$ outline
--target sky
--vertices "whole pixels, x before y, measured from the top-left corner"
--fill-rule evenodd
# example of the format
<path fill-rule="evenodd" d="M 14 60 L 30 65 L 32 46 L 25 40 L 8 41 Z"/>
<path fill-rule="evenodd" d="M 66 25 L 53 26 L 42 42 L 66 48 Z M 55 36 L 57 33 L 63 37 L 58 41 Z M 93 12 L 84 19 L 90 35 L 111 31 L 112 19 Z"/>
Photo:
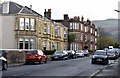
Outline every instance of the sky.
<path fill-rule="evenodd" d="M 51 9 L 52 15 L 51 14 L 53 20 L 54 19 L 63 19 L 63 14 L 68 14 L 69 16 L 69 18 L 73 18 L 75 16 L 84 16 L 85 20 L 88 18 L 91 20 L 103 20 L 113 18 L 117 19 L 118 17 L 118 13 L 114 11 L 114 9 L 118 9 L 118 3 L 120 0 L 10 0 L 24 6 L 28 6 L 28 8 L 31 4 L 32 5 L 32 9 L 41 14 L 42 15 L 44 15 L 44 10 L 47 9 Z M 8 0 L 1 0 L 1 2 L 6 1 L 10 1 Z"/>

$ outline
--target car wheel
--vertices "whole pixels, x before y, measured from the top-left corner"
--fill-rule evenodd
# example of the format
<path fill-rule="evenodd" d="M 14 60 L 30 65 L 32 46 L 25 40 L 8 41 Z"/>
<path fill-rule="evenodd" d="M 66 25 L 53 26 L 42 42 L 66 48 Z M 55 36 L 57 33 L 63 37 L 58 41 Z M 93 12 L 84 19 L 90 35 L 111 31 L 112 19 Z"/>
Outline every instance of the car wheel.
<path fill-rule="evenodd" d="M 27 65 L 30 63 L 28 62 L 24 63 Z"/>
<path fill-rule="evenodd" d="M 106 66 L 108 63 L 108 59 L 105 63 Z"/>
<path fill-rule="evenodd" d="M 75 59 L 75 56 L 73 54 L 72 59 Z"/>
<path fill-rule="evenodd" d="M 66 57 L 65 60 L 68 60 L 68 57 Z"/>
<path fill-rule="evenodd" d="M 42 57 L 39 61 L 39 64 L 43 63 L 42 62 Z"/>
<path fill-rule="evenodd" d="M 91 63 L 94 64 L 96 63 L 92 60 Z"/>
<path fill-rule="evenodd" d="M 3 64 L 2 70 L 7 70 L 8 66 L 7 62 L 5 61 L 2 62 Z"/>
<path fill-rule="evenodd" d="M 47 63 L 47 57 L 45 60 L 45 63 Z"/>

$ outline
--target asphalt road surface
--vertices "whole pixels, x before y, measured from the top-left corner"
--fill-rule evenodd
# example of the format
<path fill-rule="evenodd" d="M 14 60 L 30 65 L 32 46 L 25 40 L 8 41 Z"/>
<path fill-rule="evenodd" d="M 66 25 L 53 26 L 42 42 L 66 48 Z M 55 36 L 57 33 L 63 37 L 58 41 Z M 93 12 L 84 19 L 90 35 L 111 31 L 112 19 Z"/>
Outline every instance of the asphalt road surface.
<path fill-rule="evenodd" d="M 62 77 L 62 76 L 66 77 L 67 76 L 72 77 L 76 76 L 83 77 L 87 78 L 86 77 L 90 78 L 95 76 L 96 75 L 100 76 L 104 74 L 103 73 L 99 74 L 100 72 L 100 70 L 104 69 L 110 65 L 110 64 L 108 65 L 107 65 L 91 64 L 91 57 L 83 57 L 85 58 L 80 58 L 67 60 L 53 61 L 49 61 L 45 64 L 39 64 L 29 65 L 25 65 L 14 67 L 10 67 L 7 71 L 3 71 L 2 74 L 3 78 L 6 77 L 17 78 L 22 77 L 20 78 L 27 77 L 25 78 L 31 77 L 35 77 L 33 78 L 38 77 L 38 78 L 41 77 L 48 77 L 53 76 Z M 114 62 L 116 63 L 116 61 L 114 61 L 113 60 L 111 64 L 114 64 Z M 110 74 L 112 73 L 107 73 Z"/>

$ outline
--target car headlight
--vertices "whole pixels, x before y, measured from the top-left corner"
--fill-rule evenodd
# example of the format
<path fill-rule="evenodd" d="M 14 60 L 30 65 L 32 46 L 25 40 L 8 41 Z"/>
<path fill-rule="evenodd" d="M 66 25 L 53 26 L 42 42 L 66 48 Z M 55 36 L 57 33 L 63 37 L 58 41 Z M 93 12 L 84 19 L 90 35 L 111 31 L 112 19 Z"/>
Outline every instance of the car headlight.
<path fill-rule="evenodd" d="M 115 55 L 112 56 L 115 57 Z"/>
<path fill-rule="evenodd" d="M 92 58 L 95 58 L 95 56 L 92 56 Z"/>
<path fill-rule="evenodd" d="M 108 57 L 106 56 L 103 58 L 106 59 Z"/>

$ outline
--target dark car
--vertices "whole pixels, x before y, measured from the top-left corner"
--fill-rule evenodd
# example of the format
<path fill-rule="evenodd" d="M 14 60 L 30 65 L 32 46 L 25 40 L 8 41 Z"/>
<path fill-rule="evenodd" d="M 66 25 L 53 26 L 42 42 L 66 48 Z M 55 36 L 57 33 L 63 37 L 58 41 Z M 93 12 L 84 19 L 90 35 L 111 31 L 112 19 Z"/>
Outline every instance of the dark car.
<path fill-rule="evenodd" d="M 55 51 L 55 53 L 51 56 L 51 60 L 57 60 L 68 59 L 68 55 L 67 51 Z"/>
<path fill-rule="evenodd" d="M 108 57 L 110 60 L 114 60 L 118 58 L 118 53 L 114 50 L 108 50 L 107 53 Z"/>
<path fill-rule="evenodd" d="M 77 58 L 76 52 L 73 50 L 69 50 L 67 51 L 68 55 L 68 58 L 72 58 L 73 59 Z"/>
<path fill-rule="evenodd" d="M 0 69 L 5 70 L 7 70 L 8 69 L 8 65 L 7 61 L 6 54 L 5 50 L 0 50 Z"/>
<path fill-rule="evenodd" d="M 99 50 L 95 51 L 95 52 L 92 57 L 91 63 L 93 64 L 97 63 L 108 64 L 109 60 L 108 59 L 107 52 L 103 50 Z"/>

